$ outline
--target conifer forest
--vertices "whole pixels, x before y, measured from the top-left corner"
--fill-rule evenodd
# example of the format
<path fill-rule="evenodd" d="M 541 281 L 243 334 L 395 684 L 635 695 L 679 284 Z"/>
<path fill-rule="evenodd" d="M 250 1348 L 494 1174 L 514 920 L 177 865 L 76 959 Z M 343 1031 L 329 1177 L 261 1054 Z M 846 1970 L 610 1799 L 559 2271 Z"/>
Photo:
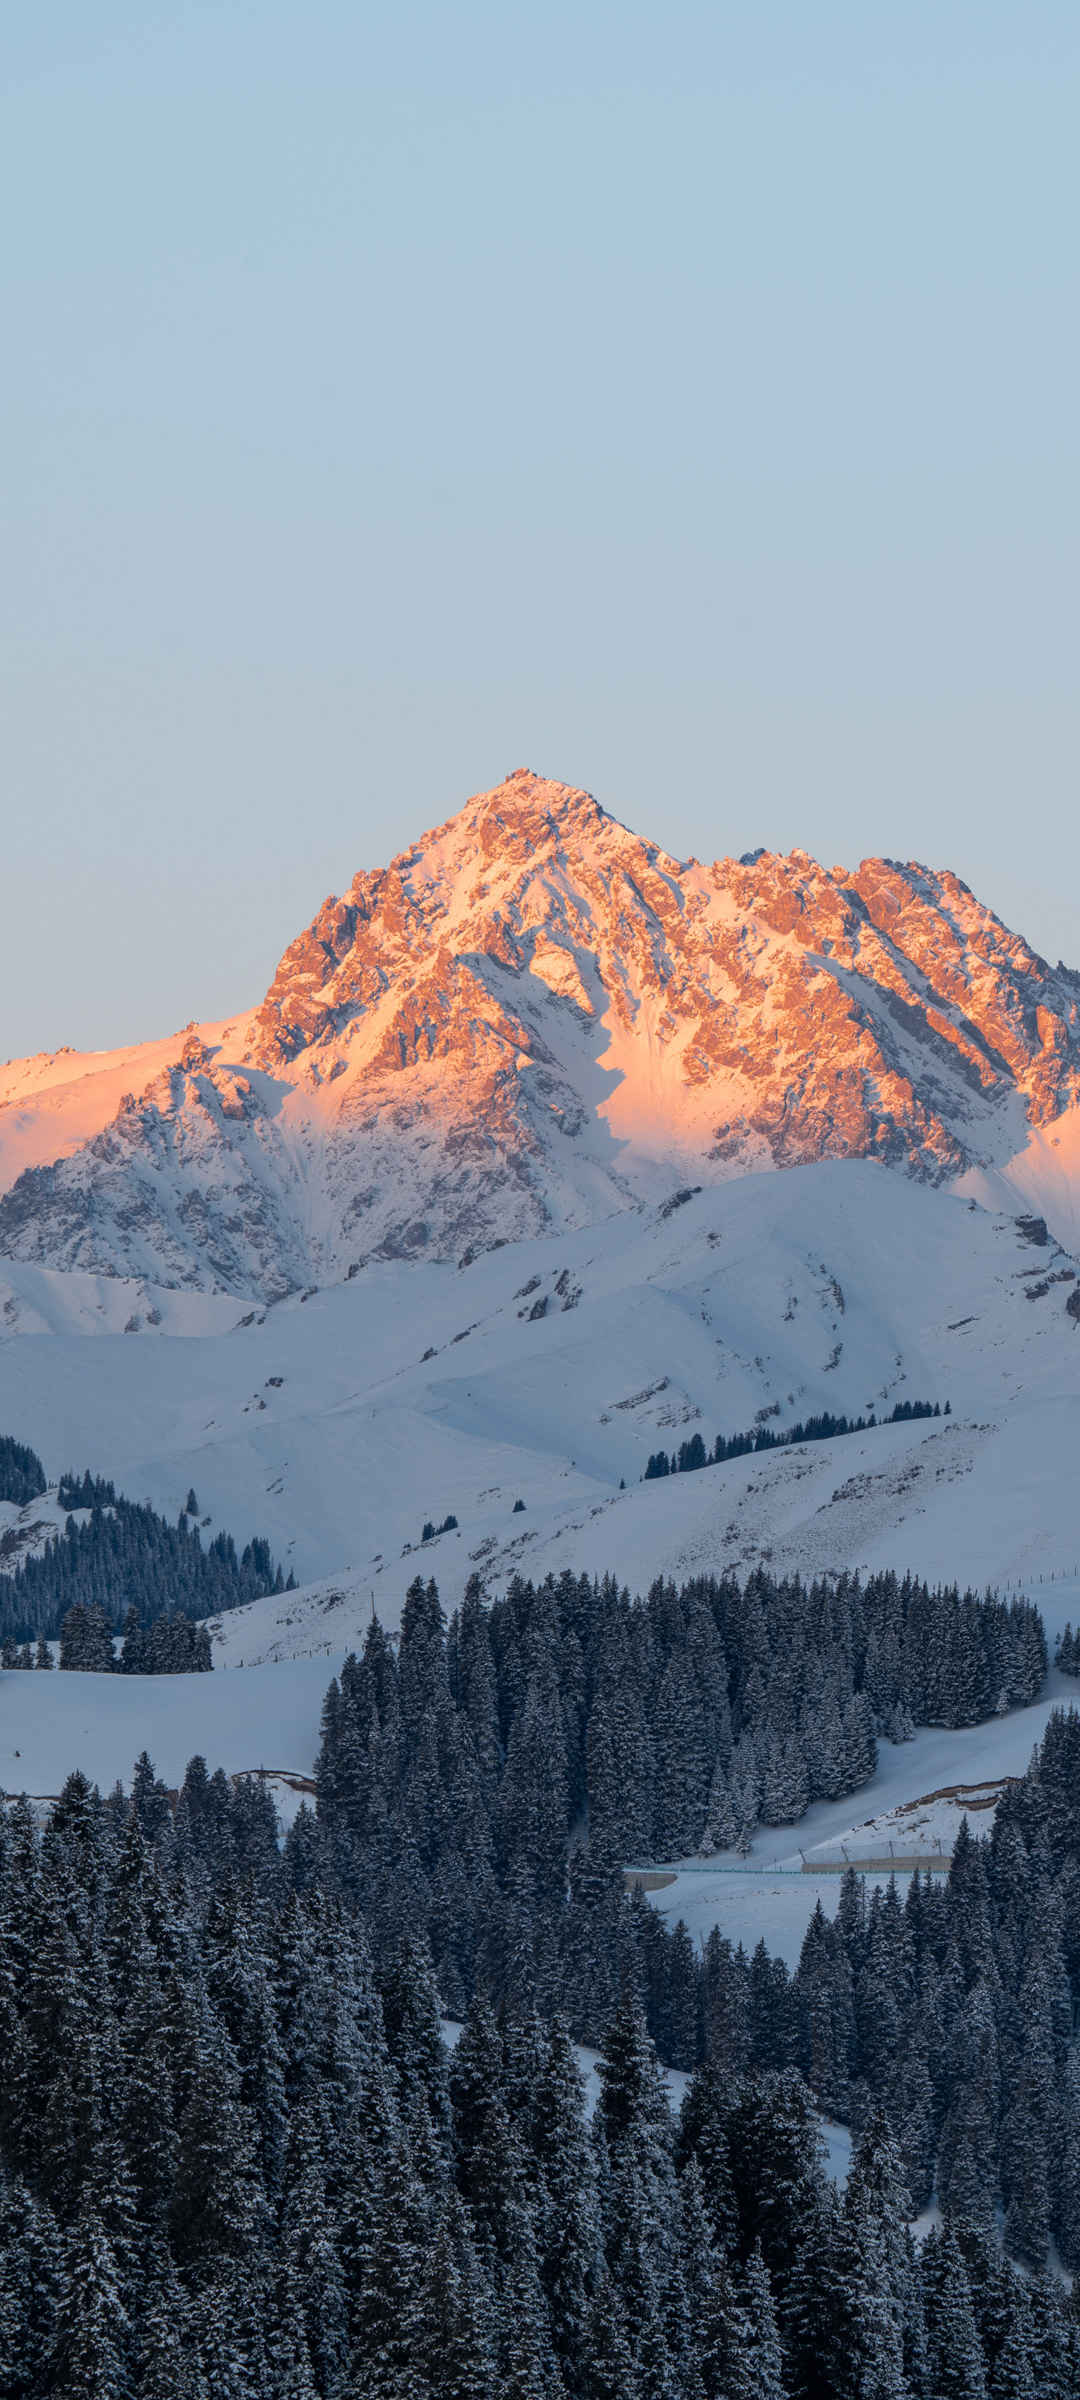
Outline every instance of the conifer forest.
<path fill-rule="evenodd" d="M 204 1549 L 194 1490 L 173 1524 L 147 1503 L 136 1503 L 117 1493 L 111 1481 L 86 1475 L 61 1477 L 56 1496 L 66 1522 L 40 1546 L 17 1558 L 12 1572 L 0 1576 L 0 1642 L 23 1646 L 59 1636 L 69 1611 L 78 1610 L 91 1620 L 98 1664 L 107 1635 L 124 1630 L 133 1612 L 141 1624 L 162 1617 L 204 1618 L 287 1586 L 265 1540 L 254 1536 L 239 1552 L 229 1531 L 217 1531 Z M 0 1443 L 0 1495 L 23 1504 L 45 1492 L 44 1474 L 32 1453 L 11 1441 Z M 77 1651 L 85 1639 L 81 1618 L 72 1665 L 92 1663 Z"/>
<path fill-rule="evenodd" d="M 1026 1775 L 1004 1795 L 988 1842 L 961 1835 L 948 1877 L 867 1890 L 854 1870 L 839 1880 L 835 1916 L 816 1908 L 794 1973 L 761 1942 L 750 1956 L 714 1932 L 698 1949 L 625 1883 L 625 1861 L 729 1844 L 750 1824 L 796 1820 L 813 1793 L 853 1790 L 872 1773 L 876 1728 L 973 1723 L 1040 1687 L 1046 1647 L 1035 1608 L 886 1576 L 781 1581 L 661 1583 L 637 1603 L 612 1580 L 520 1581 L 489 1607 L 475 1578 L 447 1625 L 433 1581 L 413 1581 L 396 1645 L 377 1624 L 327 1692 L 315 1793 L 282 1840 L 268 1787 L 192 1760 L 176 1793 L 141 1755 L 127 1795 L 72 1774 L 48 1811 L 14 1799 L 0 1814 L 0 2388 L 5 2400 L 401 2400 L 987 2400 L 1080 2393 L 1080 2326 L 1065 2280 L 1080 2263 L 1080 1714 L 1057 1711 Z M 851 2127 L 852 2165 L 842 2192 L 826 2170 L 821 2114 Z M 596 2053 L 595 2100 L 587 2107 L 583 2063 Z"/>

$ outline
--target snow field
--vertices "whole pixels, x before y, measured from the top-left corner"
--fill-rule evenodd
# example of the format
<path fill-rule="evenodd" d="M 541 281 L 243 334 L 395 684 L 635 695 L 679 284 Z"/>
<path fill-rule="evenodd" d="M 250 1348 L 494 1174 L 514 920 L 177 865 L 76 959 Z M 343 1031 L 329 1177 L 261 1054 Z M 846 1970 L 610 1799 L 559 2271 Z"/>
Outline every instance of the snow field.
<path fill-rule="evenodd" d="M 261 1767 L 311 1774 L 318 1749 L 322 1703 L 332 1673 L 341 1661 L 294 1661 L 287 1670 L 259 1666 L 229 1675 L 201 1674 L 150 1677 L 13 1670 L 0 1673 L 0 1791 L 41 1797 L 57 1795 L 68 1773 L 79 1769 L 106 1791 L 118 1781 L 128 1787 L 136 1758 L 145 1748 L 166 1785 L 177 1789 L 192 1755 L 203 1754 L 211 1771 L 221 1766 L 229 1774 Z"/>
<path fill-rule="evenodd" d="M 778 1570 L 888 1564 L 998 1586 L 1075 1566 L 1080 1544 L 1071 1486 L 1080 1425 L 1079 1336 L 1060 1281 L 1032 1300 L 1054 1254 L 1023 1239 L 1013 1222 L 863 1162 L 834 1163 L 717 1186 L 670 1211 L 638 1208 L 582 1232 L 508 1245 L 468 1265 L 373 1266 L 347 1285 L 249 1312 L 251 1324 L 207 1331 L 204 1295 L 171 1294 L 174 1321 L 192 1326 L 185 1339 L 60 1330 L 47 1339 L 0 1339 L 0 1426 L 34 1443 L 51 1475 L 84 1464 L 173 1516 L 193 1483 L 203 1512 L 242 1539 L 259 1530 L 304 1590 L 222 1623 L 218 1663 L 325 1654 L 356 1641 L 372 1607 L 392 1626 L 413 1573 L 434 1573 L 450 1608 L 475 1570 L 494 1591 L 514 1572 L 614 1571 L 636 1590 L 656 1576 L 745 1567 L 766 1554 Z M 651 1450 L 765 1420 L 778 1429 L 813 1411 L 884 1412 L 899 1399 L 951 1399 L 952 1416 L 754 1457 L 646 1486 L 638 1481 Z M 91 1279 L 24 1270 L 23 1300 L 64 1321 L 54 1286 L 85 1285 L 73 1323 L 98 1323 Z M 460 1530 L 418 1550 L 422 1522 L 453 1512 Z"/>

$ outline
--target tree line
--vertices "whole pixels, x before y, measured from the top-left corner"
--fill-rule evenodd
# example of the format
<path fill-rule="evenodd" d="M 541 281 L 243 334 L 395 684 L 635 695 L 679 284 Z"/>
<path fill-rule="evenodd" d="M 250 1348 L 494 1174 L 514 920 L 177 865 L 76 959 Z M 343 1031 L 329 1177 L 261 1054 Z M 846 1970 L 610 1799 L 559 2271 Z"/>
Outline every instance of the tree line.
<path fill-rule="evenodd" d="M 888 1416 L 879 1419 L 874 1412 L 853 1418 L 824 1411 L 799 1421 L 787 1429 L 774 1432 L 764 1419 L 748 1431 L 727 1436 L 718 1434 L 710 1448 L 700 1433 L 692 1435 L 673 1452 L 658 1451 L 650 1455 L 641 1480 L 651 1480 L 682 1472 L 690 1472 L 752 1454 L 864 1432 L 878 1426 L 951 1415 L 951 1403 L 946 1401 L 943 1413 L 940 1403 L 904 1401 L 896 1404 Z"/>
<path fill-rule="evenodd" d="M 154 1675 L 211 1671 L 213 1661 L 208 1629 L 185 1617 L 159 1617 L 145 1625 L 134 1608 L 129 1609 L 118 1651 L 103 1610 L 75 1604 L 65 1615 L 60 1630 L 58 1667 L 65 1671 L 138 1673 Z M 0 1645 L 0 1666 L 4 1669 L 52 1669 L 55 1663 L 46 1637 L 40 1635 L 36 1645 L 20 1644 L 9 1638 Z"/>

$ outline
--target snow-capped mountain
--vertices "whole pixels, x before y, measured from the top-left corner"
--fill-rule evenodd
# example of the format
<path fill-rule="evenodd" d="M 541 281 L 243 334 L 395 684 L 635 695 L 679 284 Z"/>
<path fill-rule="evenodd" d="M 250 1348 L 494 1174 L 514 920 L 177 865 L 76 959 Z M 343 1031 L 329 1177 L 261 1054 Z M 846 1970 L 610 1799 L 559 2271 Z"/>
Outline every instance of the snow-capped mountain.
<path fill-rule="evenodd" d="M 804 852 L 685 864 L 625 829 L 586 793 L 521 770 L 323 908 L 286 952 L 262 1005 L 226 1024 L 190 1026 L 172 1040 L 105 1056 L 61 1052 L 0 1070 L 0 1256 L 19 1262 L 267 1300 L 392 1259 L 456 1259 L 500 1243 L 585 1226 L 683 1187 L 830 1158 L 873 1158 L 928 1182 L 956 1181 L 999 1204 L 1040 1206 L 1065 1240 L 1076 1237 L 1074 1160 L 1080 1123 L 1080 975 L 1049 967 L 950 874 L 882 860 L 826 871 Z"/>
<path fill-rule="evenodd" d="M 1050 1642 L 1080 1615 L 1074 1464 L 1080 1433 L 1080 979 L 1039 960 L 952 877 L 880 861 L 826 873 L 804 854 L 683 865 L 625 831 L 582 793 L 518 775 L 322 911 L 286 954 L 260 1008 L 108 1057 L 61 1053 L 0 1069 L 0 1423 L 41 1454 L 49 1491 L 0 1501 L 0 1575 L 43 1548 L 66 1518 L 57 1477 L 73 1465 L 208 1531 L 258 1528 L 297 1583 L 210 1621 L 214 1674 L 0 1673 L 0 1789 L 50 1802 L 73 1766 L 110 1787 L 146 1748 L 171 1788 L 192 1758 L 261 1777 L 286 1820 L 312 1792 L 327 1684 L 376 1616 L 394 1629 L 417 1574 L 453 1609 L 475 1576 L 492 1599 L 519 1577 L 611 1576 L 632 1590 L 757 1566 L 813 1579 L 884 1566 L 1037 1599 Z M 1056 1669 L 1043 1692 L 1002 1716 L 881 1742 L 876 1776 L 779 1830 L 771 1806 L 737 1875 L 654 1840 L 640 1853 L 670 1921 L 797 1961 L 815 1902 L 833 1907 L 841 1858 L 899 1861 L 956 1836 L 969 1797 L 982 1829 L 1073 1685 Z"/>

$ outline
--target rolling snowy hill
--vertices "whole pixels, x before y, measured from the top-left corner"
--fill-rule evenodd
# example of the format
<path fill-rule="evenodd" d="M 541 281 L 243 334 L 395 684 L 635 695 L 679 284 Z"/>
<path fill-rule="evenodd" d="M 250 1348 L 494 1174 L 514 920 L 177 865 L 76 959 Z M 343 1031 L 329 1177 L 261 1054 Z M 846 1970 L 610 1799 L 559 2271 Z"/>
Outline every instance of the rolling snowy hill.
<path fill-rule="evenodd" d="M 826 1164 L 742 1178 L 651 1208 L 640 1204 L 597 1226 L 484 1252 L 468 1265 L 380 1263 L 346 1285 L 248 1313 L 248 1320 L 177 1339 L 70 1331 L 0 1343 L 0 1421 L 34 1444 L 51 1475 L 84 1463 L 172 1516 L 193 1484 L 215 1525 L 258 1527 L 307 1591 L 257 1603 L 221 1622 L 222 1659 L 342 1650 L 375 1607 L 392 1624 L 416 1569 L 435 1574 L 451 1606 L 474 1570 L 498 1586 L 513 1569 L 612 1568 L 638 1589 L 658 1573 L 773 1558 L 811 1569 L 887 1559 L 983 1583 L 1073 1565 L 1078 1544 L 1069 1461 L 1080 1425 L 1075 1262 L 1032 1228 L 863 1161 Z M 819 1411 L 885 1415 L 901 1400 L 949 1401 L 951 1416 L 742 1459 L 657 1483 L 640 1480 L 650 1452 L 764 1423 L 777 1431 Z M 422 1526 L 451 1514 L 457 1529 L 421 1546 Z M 205 1318 L 206 1296 L 173 1294 L 173 1308 Z M 37 1271 L 20 1269 L 24 1301 Z"/>

